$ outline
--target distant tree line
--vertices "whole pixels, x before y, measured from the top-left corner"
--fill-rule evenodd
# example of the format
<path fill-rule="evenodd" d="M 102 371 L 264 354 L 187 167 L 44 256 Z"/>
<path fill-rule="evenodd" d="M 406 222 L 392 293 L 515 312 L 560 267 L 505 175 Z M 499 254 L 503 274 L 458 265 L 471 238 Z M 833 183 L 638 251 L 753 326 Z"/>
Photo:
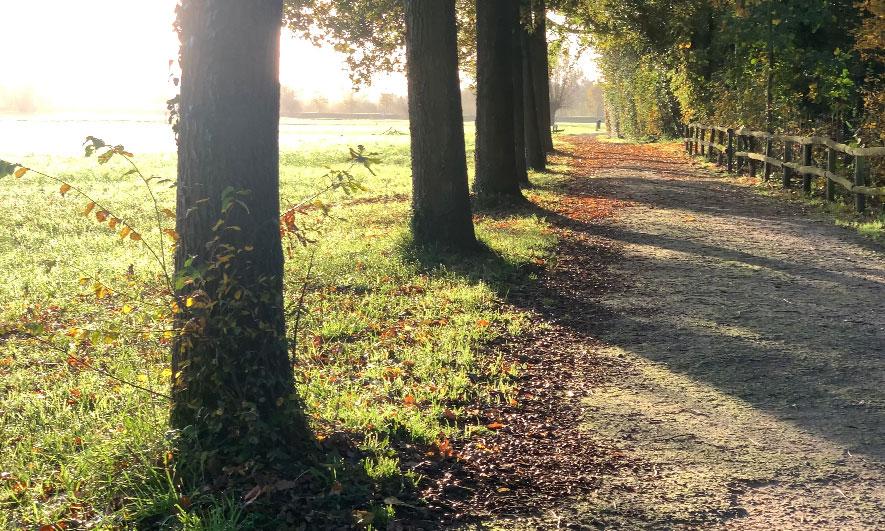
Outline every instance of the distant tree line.
<path fill-rule="evenodd" d="M 343 98 L 336 100 L 329 100 L 326 96 L 318 95 L 308 98 L 299 96 L 298 92 L 292 88 L 283 86 L 281 90 L 281 117 L 292 117 L 307 113 L 370 114 L 379 114 L 404 118 L 408 117 L 408 104 L 407 97 L 393 93 L 382 93 L 375 99 L 370 99 L 357 91 L 352 92 Z M 469 88 L 463 88 L 460 92 L 462 103 L 462 112 L 465 117 L 472 118 L 476 116 L 476 100 L 475 93 Z"/>

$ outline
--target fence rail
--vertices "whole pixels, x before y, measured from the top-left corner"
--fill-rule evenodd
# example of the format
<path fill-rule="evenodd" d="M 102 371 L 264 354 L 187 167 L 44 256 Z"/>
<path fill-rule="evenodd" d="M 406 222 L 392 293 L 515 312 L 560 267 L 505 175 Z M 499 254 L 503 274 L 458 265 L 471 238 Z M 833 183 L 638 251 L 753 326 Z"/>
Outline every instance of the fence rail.
<path fill-rule="evenodd" d="M 865 211 L 867 196 L 885 197 L 885 187 L 869 186 L 871 158 L 885 157 L 885 147 L 855 147 L 839 143 L 825 136 L 797 136 L 773 134 L 741 128 L 736 129 L 695 123 L 682 126 L 686 151 L 692 156 L 699 155 L 726 167 L 728 171 L 742 173 L 746 167 L 751 175 L 755 176 L 761 164 L 764 179 L 769 180 L 777 167 L 780 171 L 783 188 L 791 188 L 794 174 L 802 177 L 804 192 L 812 192 L 813 177 L 826 178 L 826 199 L 832 202 L 835 198 L 835 184 L 840 185 L 855 197 L 855 207 L 860 212 Z M 841 157 L 843 166 L 852 168 L 853 180 L 837 173 Z M 826 155 L 825 160 L 815 161 L 815 148 L 825 148 Z M 782 144 L 781 157 L 775 157 L 775 143 Z"/>

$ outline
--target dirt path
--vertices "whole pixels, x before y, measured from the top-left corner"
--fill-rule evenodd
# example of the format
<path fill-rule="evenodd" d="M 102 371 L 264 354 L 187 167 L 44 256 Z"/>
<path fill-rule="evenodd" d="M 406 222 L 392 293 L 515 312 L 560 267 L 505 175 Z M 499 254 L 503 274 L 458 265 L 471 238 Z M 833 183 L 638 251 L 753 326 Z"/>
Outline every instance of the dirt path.
<path fill-rule="evenodd" d="M 522 520 L 517 526 L 591 528 L 884 529 L 885 521 L 885 249 L 845 230 L 816 219 L 801 207 L 757 195 L 746 187 L 695 166 L 676 147 L 621 145 L 575 137 L 569 158 L 580 177 L 569 183 L 570 199 L 550 207 L 549 215 L 564 232 L 560 258 L 535 296 L 537 309 L 557 327 L 567 330 L 569 348 L 585 351 L 584 358 L 609 372 L 603 383 L 582 390 L 576 398 L 584 402 L 583 429 L 599 447 L 614 448 L 643 466 L 604 472 L 592 494 L 578 496 L 577 506 L 549 512 L 537 521 Z"/>

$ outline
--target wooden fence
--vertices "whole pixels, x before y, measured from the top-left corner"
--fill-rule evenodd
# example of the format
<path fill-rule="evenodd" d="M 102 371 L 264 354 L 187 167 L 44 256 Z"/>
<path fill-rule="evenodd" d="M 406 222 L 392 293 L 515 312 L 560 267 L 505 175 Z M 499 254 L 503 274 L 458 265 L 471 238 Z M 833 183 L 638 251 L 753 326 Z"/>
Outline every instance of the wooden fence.
<path fill-rule="evenodd" d="M 776 168 L 780 171 L 783 188 L 792 188 L 793 176 L 801 176 L 805 193 L 811 193 L 814 177 L 826 178 L 826 200 L 834 201 L 837 183 L 854 195 L 856 209 L 862 213 L 866 208 L 867 196 L 885 196 L 885 187 L 869 187 L 871 158 L 885 157 L 885 147 L 860 148 L 838 143 L 827 137 L 816 136 L 808 137 L 771 134 L 742 128 L 736 129 L 694 123 L 683 126 L 685 148 L 691 156 L 699 155 L 724 167 L 730 172 L 742 173 L 746 168 L 753 177 L 761 169 L 764 180 L 770 179 Z M 853 181 L 838 172 L 839 168 L 850 168 Z M 780 157 L 775 156 L 776 150 Z"/>

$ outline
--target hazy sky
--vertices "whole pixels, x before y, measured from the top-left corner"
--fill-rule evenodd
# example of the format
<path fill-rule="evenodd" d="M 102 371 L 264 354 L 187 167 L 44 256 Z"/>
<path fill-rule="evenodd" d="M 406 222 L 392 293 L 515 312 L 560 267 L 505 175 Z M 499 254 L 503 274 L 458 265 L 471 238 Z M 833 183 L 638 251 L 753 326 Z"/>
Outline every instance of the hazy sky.
<path fill-rule="evenodd" d="M 57 112 L 109 111 L 133 110 L 163 112 L 165 100 L 175 93 L 168 80 L 170 59 L 177 57 L 178 41 L 172 29 L 175 0 L 0 0 L 0 18 L 3 22 L 3 49 L 0 53 L 0 95 L 5 91 L 33 90 L 40 109 Z M 351 87 L 341 55 L 327 49 L 319 49 L 284 32 L 282 42 L 281 83 L 296 89 L 306 100 L 321 92 L 334 101 L 350 92 Z M 377 79 L 373 87 L 362 91 L 371 98 L 382 92 L 405 93 L 405 81 L 400 74 Z"/>

